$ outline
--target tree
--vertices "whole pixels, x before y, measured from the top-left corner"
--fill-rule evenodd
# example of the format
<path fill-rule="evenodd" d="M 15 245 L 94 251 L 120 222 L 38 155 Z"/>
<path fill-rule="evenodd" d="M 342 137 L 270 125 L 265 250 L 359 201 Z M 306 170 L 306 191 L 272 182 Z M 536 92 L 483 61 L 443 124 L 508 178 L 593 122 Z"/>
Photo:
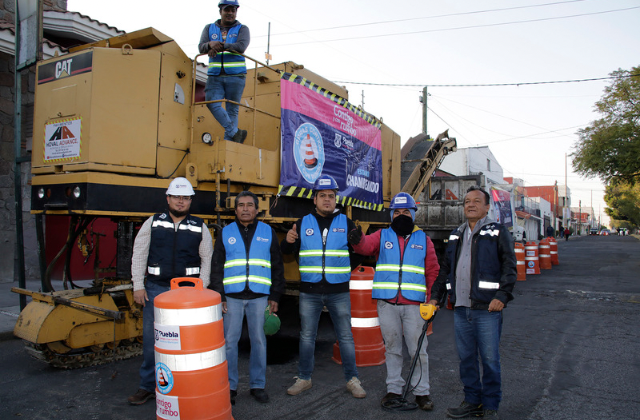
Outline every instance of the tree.
<path fill-rule="evenodd" d="M 636 183 L 632 185 L 628 183 L 617 182 L 607 185 L 605 191 L 605 195 L 604 199 L 608 206 L 604 211 L 613 219 L 619 221 L 625 221 L 634 226 L 640 226 L 640 183 Z"/>
<path fill-rule="evenodd" d="M 572 153 L 573 159 L 572 166 L 577 173 L 590 178 L 599 177 L 606 183 L 628 182 L 632 185 L 640 178 L 640 66 L 633 68 L 629 71 L 620 69 L 611 73 L 613 80 L 610 86 L 606 86 L 603 97 L 595 104 L 596 110 L 601 114 L 602 118 L 592 122 L 589 126 L 578 131 L 579 139 L 574 146 L 576 151 Z"/>

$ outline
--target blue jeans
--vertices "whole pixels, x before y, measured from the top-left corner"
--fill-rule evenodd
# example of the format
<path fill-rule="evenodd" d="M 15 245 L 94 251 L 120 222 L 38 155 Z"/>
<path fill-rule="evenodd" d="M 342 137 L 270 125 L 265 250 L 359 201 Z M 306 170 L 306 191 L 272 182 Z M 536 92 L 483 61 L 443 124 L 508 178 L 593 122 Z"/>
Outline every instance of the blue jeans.
<path fill-rule="evenodd" d="M 154 347 L 155 343 L 154 324 L 154 301 L 156 297 L 162 293 L 170 290 L 170 286 L 161 285 L 151 282 L 146 282 L 145 288 L 149 301 L 146 302 L 143 310 L 143 362 L 140 368 L 140 383 L 139 388 L 151 392 L 155 392 L 155 354 Z"/>
<path fill-rule="evenodd" d="M 206 83 L 205 90 L 205 100 L 208 101 L 225 99 L 240 103 L 242 96 L 246 78 L 243 74 L 242 76 L 209 76 Z M 238 119 L 239 105 L 226 102 L 224 109 L 221 102 L 207 104 L 207 106 L 215 118 L 225 130 L 224 140 L 231 140 L 238 130 Z"/>
<path fill-rule="evenodd" d="M 471 404 L 483 404 L 484 409 L 498 410 L 502 395 L 501 388 L 501 376 L 499 346 L 503 319 L 502 312 L 490 312 L 486 310 L 473 310 L 467 307 L 456 307 L 454 313 L 454 323 L 456 344 L 460 360 L 460 377 L 464 387 L 465 401 Z M 482 363 L 482 381 L 480 377 L 478 355 Z"/>
<path fill-rule="evenodd" d="M 301 322 L 301 327 L 299 349 L 299 369 L 298 378 L 305 380 L 310 380 L 314 367 L 314 359 L 315 345 L 319 321 L 323 306 L 327 307 L 334 326 L 334 330 L 338 340 L 343 369 L 346 381 L 358 376 L 355 359 L 355 348 L 351 328 L 351 308 L 349 292 L 341 293 L 324 294 L 300 293 L 299 300 L 299 311 Z"/>
<path fill-rule="evenodd" d="M 267 353 L 267 341 L 264 333 L 265 309 L 268 304 L 268 296 L 258 298 L 244 300 L 227 297 L 227 313 L 223 315 L 224 331 L 230 390 L 237 390 L 238 382 L 238 342 L 242 334 L 243 320 L 246 314 L 251 349 L 249 369 L 250 389 L 264 389 L 266 381 Z"/>

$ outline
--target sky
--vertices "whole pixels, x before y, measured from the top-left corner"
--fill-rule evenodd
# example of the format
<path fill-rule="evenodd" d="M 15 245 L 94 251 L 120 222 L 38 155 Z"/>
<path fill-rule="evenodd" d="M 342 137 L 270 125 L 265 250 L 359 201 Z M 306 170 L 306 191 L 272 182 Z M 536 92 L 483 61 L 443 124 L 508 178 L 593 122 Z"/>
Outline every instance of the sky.
<path fill-rule="evenodd" d="M 452 2 L 425 0 L 405 0 L 397 3 L 379 0 L 336 0 L 283 2 L 260 0 L 241 0 L 237 19 L 251 29 L 251 43 L 246 54 L 264 62 L 267 48 L 272 56 L 271 64 L 292 61 L 348 89 L 350 102 L 361 105 L 400 135 L 403 143 L 422 131 L 422 90 L 427 86 L 427 133 L 434 137 L 448 128 L 450 137 L 457 137 L 458 147 L 488 146 L 504 170 L 504 176 L 524 179 L 526 186 L 565 184 L 565 175 L 571 192 L 572 206 L 592 207 L 606 225 L 604 186 L 600 179 L 585 179 L 573 172 L 571 162 L 579 130 L 600 117 L 593 107 L 611 81 L 607 78 L 612 71 L 640 66 L 640 0 L 459 0 Z M 197 44 L 204 26 L 220 18 L 216 1 L 190 0 L 112 0 L 105 2 L 90 0 L 67 0 L 68 10 L 78 12 L 127 32 L 151 26 L 174 39 L 190 58 L 197 56 Z"/>

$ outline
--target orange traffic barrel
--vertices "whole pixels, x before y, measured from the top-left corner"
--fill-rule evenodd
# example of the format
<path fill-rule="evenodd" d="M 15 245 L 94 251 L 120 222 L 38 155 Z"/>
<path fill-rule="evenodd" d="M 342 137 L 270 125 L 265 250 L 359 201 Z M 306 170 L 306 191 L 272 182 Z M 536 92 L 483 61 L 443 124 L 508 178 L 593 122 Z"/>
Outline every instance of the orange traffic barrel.
<path fill-rule="evenodd" d="M 515 242 L 515 251 L 517 263 L 517 281 L 526 281 L 525 253 L 524 245 L 519 242 Z"/>
<path fill-rule="evenodd" d="M 539 261 L 540 269 L 551 269 L 552 267 L 550 252 L 550 247 L 548 238 L 545 238 L 539 241 Z"/>
<path fill-rule="evenodd" d="M 525 243 L 525 258 L 526 274 L 540 274 L 539 260 L 538 253 L 538 246 L 535 241 L 530 241 Z"/>
<path fill-rule="evenodd" d="M 351 272 L 350 284 L 351 321 L 356 357 L 356 367 L 383 365 L 385 361 L 385 350 L 377 310 L 377 300 L 372 298 L 372 288 L 375 271 L 373 267 L 360 266 Z M 333 361 L 341 363 L 339 345 L 337 341 L 333 347 Z"/>
<path fill-rule="evenodd" d="M 549 237 L 550 252 L 550 256 L 552 265 L 559 265 L 558 250 L 558 243 L 556 239 L 552 237 Z"/>
<path fill-rule="evenodd" d="M 154 300 L 155 357 L 156 367 L 156 419 L 221 420 L 232 420 L 228 374 L 220 293 L 203 288 L 202 280 L 197 278 L 173 278 L 171 282 L 171 290 L 161 294 Z M 186 282 L 190 283 L 196 287 L 186 287 L 179 285 Z"/>

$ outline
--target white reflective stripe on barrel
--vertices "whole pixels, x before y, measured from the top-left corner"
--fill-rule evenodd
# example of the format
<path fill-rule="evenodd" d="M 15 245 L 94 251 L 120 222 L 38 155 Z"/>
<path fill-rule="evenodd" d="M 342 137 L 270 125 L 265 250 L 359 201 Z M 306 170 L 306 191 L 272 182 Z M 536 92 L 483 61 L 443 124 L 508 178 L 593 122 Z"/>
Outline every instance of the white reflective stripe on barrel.
<path fill-rule="evenodd" d="M 515 248 L 515 252 L 518 253 L 524 253 L 524 249 L 522 248 Z"/>
<path fill-rule="evenodd" d="M 539 249 L 540 248 L 546 248 L 544 249 L 549 248 L 551 247 L 548 245 L 540 245 Z"/>
<path fill-rule="evenodd" d="M 367 328 L 376 327 L 380 326 L 379 318 L 377 317 L 373 317 L 375 318 L 351 318 L 351 326 L 355 328 Z"/>
<path fill-rule="evenodd" d="M 217 305 L 199 308 L 183 309 L 171 309 L 155 307 L 154 310 L 155 322 L 162 325 L 184 326 L 201 325 L 218 321 L 222 319 L 222 313 L 221 304 L 217 304 Z"/>
<path fill-rule="evenodd" d="M 349 282 L 349 286 L 350 290 L 372 290 L 373 286 L 373 280 L 352 280 Z"/>
<path fill-rule="evenodd" d="M 550 255 L 548 254 L 542 254 L 541 253 L 540 258 L 550 258 Z"/>
<path fill-rule="evenodd" d="M 226 354 L 225 347 L 224 346 L 211 351 L 193 354 L 166 354 L 155 351 L 155 362 L 164 364 L 173 372 L 196 371 L 206 369 L 217 366 L 226 361 Z"/>
<path fill-rule="evenodd" d="M 558 252 L 556 251 L 550 251 L 551 254 L 558 254 Z"/>
<path fill-rule="evenodd" d="M 525 260 L 528 261 L 533 261 L 538 260 L 538 256 L 534 256 L 536 257 L 525 257 Z"/>
<path fill-rule="evenodd" d="M 517 261 L 517 265 L 525 265 L 525 261 Z"/>

